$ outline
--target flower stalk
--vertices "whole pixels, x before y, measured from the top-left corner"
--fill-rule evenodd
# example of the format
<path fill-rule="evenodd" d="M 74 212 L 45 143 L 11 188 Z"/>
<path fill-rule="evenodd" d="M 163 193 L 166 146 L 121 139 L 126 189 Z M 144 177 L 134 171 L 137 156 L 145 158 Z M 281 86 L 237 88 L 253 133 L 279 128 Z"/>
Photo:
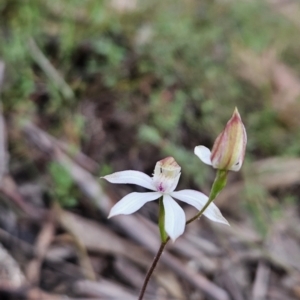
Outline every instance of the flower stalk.
<path fill-rule="evenodd" d="M 143 298 L 148 284 L 154 270 L 160 258 L 167 243 L 169 239 L 168 237 L 166 241 L 167 242 L 162 242 L 158 251 L 154 258 L 154 259 L 145 277 L 144 282 L 139 295 L 138 300 L 142 300 Z"/>
<path fill-rule="evenodd" d="M 167 240 L 168 236 L 165 230 L 165 211 L 163 203 L 163 199 L 161 197 L 159 200 L 159 214 L 158 223 L 160 234 L 162 244 L 163 242 L 164 244 Z"/>

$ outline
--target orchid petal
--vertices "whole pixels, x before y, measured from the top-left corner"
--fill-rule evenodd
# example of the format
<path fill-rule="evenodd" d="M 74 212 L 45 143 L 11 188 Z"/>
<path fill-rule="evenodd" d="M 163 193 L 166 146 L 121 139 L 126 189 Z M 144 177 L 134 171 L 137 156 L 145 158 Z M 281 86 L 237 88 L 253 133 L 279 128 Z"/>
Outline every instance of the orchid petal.
<path fill-rule="evenodd" d="M 208 200 L 208 197 L 204 194 L 198 191 L 190 190 L 180 190 L 182 191 L 178 191 L 170 193 L 170 197 L 171 196 L 177 199 L 195 207 L 199 211 L 204 207 Z M 208 218 L 213 221 L 229 225 L 227 221 L 222 215 L 220 211 L 217 206 L 213 203 L 211 203 L 206 209 L 203 214 Z"/>
<path fill-rule="evenodd" d="M 174 241 L 184 232 L 186 219 L 185 214 L 182 208 L 168 195 L 164 195 L 163 199 L 163 203 L 165 211 L 165 230 L 172 240 L 173 241 Z"/>
<path fill-rule="evenodd" d="M 109 218 L 110 218 L 116 215 L 123 214 L 127 215 L 135 212 L 142 207 L 145 203 L 158 199 L 161 195 L 161 193 L 157 192 L 152 192 L 140 193 L 134 192 L 129 194 L 124 197 L 118 202 L 113 206 L 108 217 Z"/>
<path fill-rule="evenodd" d="M 139 171 L 127 170 L 128 171 L 124 171 L 116 172 L 112 174 L 102 177 L 111 183 L 122 184 L 135 184 L 146 188 L 152 190 L 156 191 L 156 189 L 153 183 L 153 181 L 151 177 Z"/>
<path fill-rule="evenodd" d="M 226 219 L 223 216 L 221 212 L 217 206 L 213 203 L 212 202 L 204 212 L 203 215 L 204 215 L 209 219 L 212 221 L 224 224 L 230 226 L 230 225 Z"/>
<path fill-rule="evenodd" d="M 203 146 L 196 146 L 194 150 L 195 155 L 197 155 L 201 161 L 208 165 L 212 165 L 211 158 L 210 159 L 211 153 L 211 152 L 207 147 Z"/>
<path fill-rule="evenodd" d="M 208 197 L 204 194 L 198 191 L 186 189 L 187 190 L 183 190 L 170 193 L 170 197 L 171 196 L 190 205 L 194 206 L 197 210 L 201 210 L 208 200 Z"/>

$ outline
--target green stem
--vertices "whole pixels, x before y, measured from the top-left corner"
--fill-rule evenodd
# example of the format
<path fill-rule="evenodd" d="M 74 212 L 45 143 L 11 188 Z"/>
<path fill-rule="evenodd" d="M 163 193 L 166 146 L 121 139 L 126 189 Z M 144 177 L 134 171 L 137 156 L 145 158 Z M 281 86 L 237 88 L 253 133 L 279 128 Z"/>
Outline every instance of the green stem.
<path fill-rule="evenodd" d="M 160 234 L 161 239 L 162 243 L 166 242 L 166 241 L 168 237 L 167 233 L 165 231 L 165 212 L 163 202 L 162 196 L 159 200 L 159 217 L 158 222 Z"/>

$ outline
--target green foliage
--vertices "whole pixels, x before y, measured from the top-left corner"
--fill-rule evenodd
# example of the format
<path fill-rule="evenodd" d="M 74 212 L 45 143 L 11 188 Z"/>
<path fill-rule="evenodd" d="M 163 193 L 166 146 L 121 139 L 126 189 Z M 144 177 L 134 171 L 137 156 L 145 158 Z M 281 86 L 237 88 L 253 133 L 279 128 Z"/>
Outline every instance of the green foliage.
<path fill-rule="evenodd" d="M 81 43 L 88 43 L 92 50 L 85 69 L 79 74 L 101 74 L 104 85 L 121 92 L 124 101 L 137 91 L 137 79 L 128 82 L 128 73 L 126 62 L 130 56 L 135 56 L 136 77 L 152 74 L 157 82 L 157 87 L 152 91 L 149 104 L 150 123 L 166 134 L 184 122 L 195 131 L 201 130 L 215 137 L 232 111 L 233 107 L 237 105 L 243 114 L 243 103 L 251 103 L 252 107 L 245 119 L 256 116 L 254 126 L 259 127 L 260 112 L 256 111 L 255 106 L 267 100 L 263 91 L 258 91 L 253 101 L 253 95 L 245 92 L 245 85 L 233 71 L 234 47 L 238 45 L 260 51 L 279 44 L 278 37 L 283 40 L 295 33 L 293 27 L 272 12 L 266 4 L 260 1 L 226 2 L 205 1 L 185 3 L 181 1 L 156 1 L 154 6 L 145 4 L 137 11 L 127 16 L 119 16 L 103 1 L 83 1 L 72 0 L 62 1 L 55 0 L 42 2 L 36 1 L 17 1 L 11 6 L 7 0 L 1 7 L 10 16 L 8 19 L 9 39 L 2 32 L 2 37 L 6 42 L 1 44 L 0 53 L 8 64 L 12 79 L 4 99 L 5 107 L 17 106 L 34 91 L 36 80 L 32 70 L 32 62 L 27 45 L 28 37 L 32 36 L 37 39 L 40 47 L 58 70 L 72 86 L 72 56 Z M 64 114 L 76 106 L 76 101 L 64 102 L 59 92 L 43 74 L 40 78 L 50 94 L 48 113 L 58 111 L 63 122 Z M 46 48 L 49 38 L 55 38 L 58 42 L 58 55 L 47 53 Z M 143 44 L 136 43 L 137 36 L 146 25 L 151 33 Z M 180 143 L 180 138 L 175 129 L 169 137 L 176 143 Z M 171 100 L 165 101 L 161 98 L 171 87 Z M 195 114 L 190 111 L 202 112 L 201 119 Z"/>
<path fill-rule="evenodd" d="M 232 23 L 236 28 L 236 38 L 238 42 L 258 52 L 261 52 L 271 45 L 278 42 L 278 38 L 284 38 L 284 36 L 289 30 L 287 27 L 287 23 L 277 15 L 269 11 L 271 7 L 263 1 L 244 1 L 242 2 L 238 2 L 231 6 Z M 279 30 L 271 30 L 271 28 L 276 28 Z"/>
<path fill-rule="evenodd" d="M 111 167 L 111 166 L 107 164 L 103 164 L 101 167 L 100 171 L 99 176 L 100 177 L 113 173 L 114 171 Z"/>
<path fill-rule="evenodd" d="M 246 208 L 251 214 L 253 218 L 253 221 L 256 227 L 262 236 L 266 236 L 270 227 L 272 223 L 272 217 L 270 211 L 272 210 L 268 206 L 268 192 L 261 186 L 256 183 L 247 182 L 245 189 L 246 200 L 244 204 Z"/>
<path fill-rule="evenodd" d="M 260 149 L 263 155 L 275 155 L 284 151 L 285 151 L 286 144 L 288 137 L 286 134 L 286 129 L 282 126 L 278 120 L 277 114 L 272 110 L 267 108 L 259 114 L 252 114 L 249 118 L 249 123 L 253 125 L 252 130 L 256 132 L 254 140 L 253 137 L 250 137 L 250 144 L 247 146 L 253 149 Z"/>
<path fill-rule="evenodd" d="M 66 207 L 71 207 L 76 206 L 78 201 L 77 202 L 76 196 L 74 193 L 74 184 L 73 180 L 67 170 L 66 170 L 59 164 L 55 162 L 51 162 L 53 163 L 50 163 L 48 168 L 52 181 L 51 193 L 54 199 L 59 202 L 61 206 Z"/>
<path fill-rule="evenodd" d="M 160 130 L 162 134 L 167 135 L 169 139 L 178 139 L 178 133 L 180 130 L 180 125 L 184 118 L 184 112 L 185 106 L 187 102 L 187 95 L 185 95 L 183 91 L 179 90 L 174 95 L 172 100 L 164 99 L 164 96 L 169 97 L 162 92 L 158 93 L 154 93 L 151 97 L 150 101 L 150 108 L 153 120 L 153 124 Z"/>
<path fill-rule="evenodd" d="M 120 66 L 125 56 L 125 50 L 122 46 L 118 45 L 111 39 L 103 37 L 92 42 L 93 49 L 96 55 L 96 56 L 92 58 L 89 62 L 88 71 L 90 73 L 97 73 L 99 72 L 103 74 L 104 78 L 103 77 L 104 83 L 107 87 L 113 87 L 117 84 L 118 80 L 120 80 L 122 73 L 120 75 Z"/>

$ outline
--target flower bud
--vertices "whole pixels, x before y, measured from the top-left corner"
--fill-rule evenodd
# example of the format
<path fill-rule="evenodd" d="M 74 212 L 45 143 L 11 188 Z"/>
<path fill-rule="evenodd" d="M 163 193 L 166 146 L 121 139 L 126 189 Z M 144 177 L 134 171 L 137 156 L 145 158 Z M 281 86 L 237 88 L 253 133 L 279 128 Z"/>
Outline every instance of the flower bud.
<path fill-rule="evenodd" d="M 203 146 L 197 146 L 195 149 L 195 153 L 204 163 L 212 165 L 215 169 L 238 171 L 241 167 L 243 163 L 244 158 L 247 139 L 246 131 L 238 111 L 236 107 L 231 118 L 227 123 L 225 128 L 216 139 L 211 152 L 210 150 Z"/>

